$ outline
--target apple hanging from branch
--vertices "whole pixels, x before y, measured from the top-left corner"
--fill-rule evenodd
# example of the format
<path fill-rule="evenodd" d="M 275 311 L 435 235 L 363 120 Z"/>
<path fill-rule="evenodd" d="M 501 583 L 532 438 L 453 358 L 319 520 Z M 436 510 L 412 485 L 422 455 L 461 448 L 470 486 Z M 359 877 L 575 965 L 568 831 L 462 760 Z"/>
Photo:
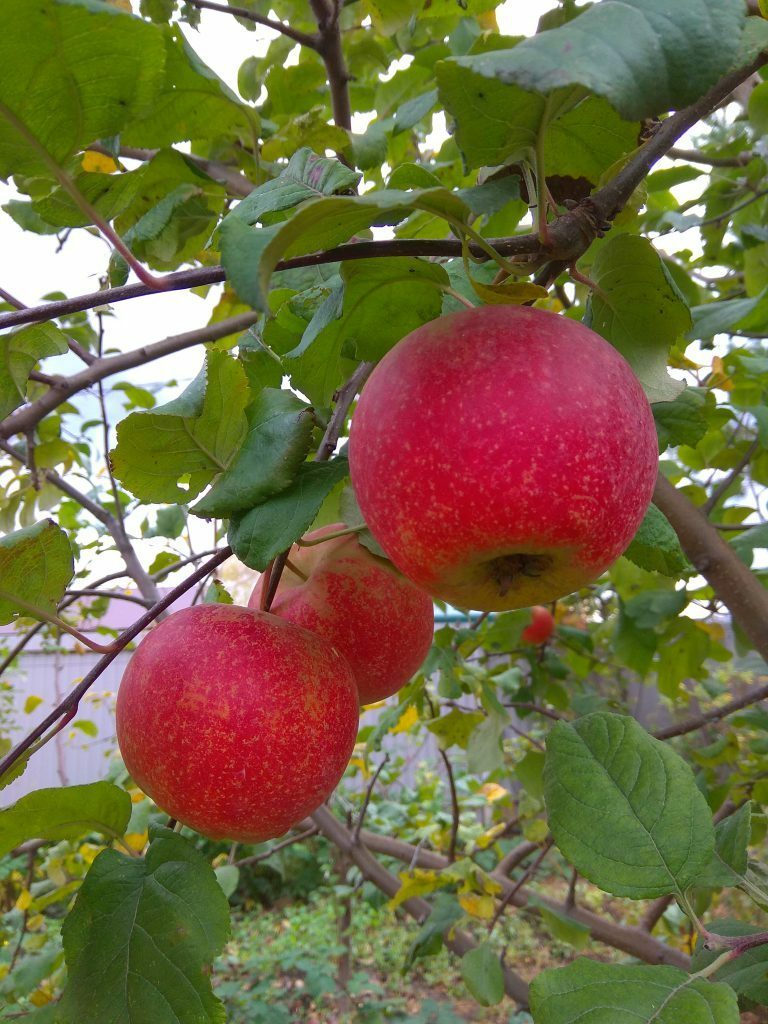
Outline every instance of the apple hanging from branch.
<path fill-rule="evenodd" d="M 352 483 L 365 521 L 386 554 L 409 579 L 432 595 L 460 608 L 503 610 L 544 603 L 569 593 L 596 579 L 629 545 L 649 505 L 657 471 L 658 451 L 652 411 L 637 379 L 625 359 L 595 332 L 563 316 L 528 307 L 486 306 L 429 321 L 402 340 L 380 362 L 365 385 L 353 417 L 349 448 Z"/>
<path fill-rule="evenodd" d="M 538 605 L 531 608 L 531 623 L 524 628 L 521 634 L 521 642 L 526 645 L 540 645 L 546 643 L 550 638 L 554 630 L 555 621 L 551 611 L 546 606 Z"/>
<path fill-rule="evenodd" d="M 391 564 L 368 551 L 354 534 L 324 538 L 345 529 L 343 524 L 334 524 L 315 531 L 304 538 L 305 544 L 293 546 L 270 609 L 272 614 L 310 630 L 329 642 L 344 655 L 353 669 L 362 705 L 381 700 L 398 691 L 420 667 L 431 645 L 434 631 L 434 612 L 431 598 L 402 576 Z M 267 577 L 265 573 L 257 583 L 249 601 L 249 607 L 258 608 Z"/>
<path fill-rule="evenodd" d="M 280 835 L 316 808 L 328 797 L 342 776 L 355 743 L 359 712 L 358 695 L 350 665 L 328 642 L 304 629 L 269 614 L 232 605 L 208 604 L 174 612 L 142 640 L 132 658 L 119 687 L 116 712 L 118 743 L 127 768 L 136 783 L 168 814 L 209 837 L 257 843 Z"/>

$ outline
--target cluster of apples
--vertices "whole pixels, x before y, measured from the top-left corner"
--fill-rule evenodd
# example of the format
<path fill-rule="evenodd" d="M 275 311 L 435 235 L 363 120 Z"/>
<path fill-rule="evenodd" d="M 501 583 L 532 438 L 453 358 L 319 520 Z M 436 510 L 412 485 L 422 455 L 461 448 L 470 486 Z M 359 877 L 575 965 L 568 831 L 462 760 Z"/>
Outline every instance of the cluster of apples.
<path fill-rule="evenodd" d="M 259 611 L 260 582 L 247 608 L 210 604 L 172 614 L 141 642 L 122 680 L 117 701 L 117 731 L 121 752 L 134 780 L 168 813 L 208 836 L 255 842 L 280 835 L 322 803 L 340 780 L 355 742 L 359 706 L 395 693 L 420 666 L 432 641 L 434 597 L 461 608 L 503 610 L 552 601 L 596 579 L 627 548 L 649 504 L 656 475 L 658 452 L 652 412 L 640 385 L 623 356 L 589 328 L 563 316 L 526 307 L 488 306 L 448 316 L 422 326 L 397 344 L 377 366 L 363 390 L 352 420 L 349 450 L 352 484 L 367 524 L 393 565 L 370 554 L 354 536 L 309 535 L 310 546 L 296 546 L 269 613 Z M 553 629 L 548 609 L 537 607 L 523 642 L 543 643 Z"/>

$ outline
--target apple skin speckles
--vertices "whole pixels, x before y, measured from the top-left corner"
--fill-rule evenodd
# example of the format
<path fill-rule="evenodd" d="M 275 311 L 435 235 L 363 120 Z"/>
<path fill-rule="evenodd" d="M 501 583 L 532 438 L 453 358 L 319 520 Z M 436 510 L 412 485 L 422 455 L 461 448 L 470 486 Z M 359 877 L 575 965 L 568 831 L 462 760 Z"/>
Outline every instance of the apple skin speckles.
<path fill-rule="evenodd" d="M 256 842 L 280 836 L 328 798 L 344 772 L 355 743 L 359 712 L 358 694 L 350 665 L 330 644 L 298 626 L 268 614 L 231 605 L 209 604 L 174 612 L 144 638 L 134 654 L 119 686 L 116 712 L 118 741 L 126 766 L 136 783 L 168 814 L 211 838 Z"/>
<path fill-rule="evenodd" d="M 501 610 L 549 602 L 595 580 L 629 545 L 649 504 L 657 472 L 658 448 L 651 408 L 631 368 L 616 350 L 584 325 L 563 316 L 527 307 L 487 306 L 442 317 L 415 330 L 386 355 L 367 381 L 353 418 L 349 449 L 352 483 L 367 524 L 388 556 L 409 579 L 435 597 L 463 608 Z M 498 560 L 517 555 L 547 556 L 548 568 L 534 576 L 521 572 L 499 584 Z"/>

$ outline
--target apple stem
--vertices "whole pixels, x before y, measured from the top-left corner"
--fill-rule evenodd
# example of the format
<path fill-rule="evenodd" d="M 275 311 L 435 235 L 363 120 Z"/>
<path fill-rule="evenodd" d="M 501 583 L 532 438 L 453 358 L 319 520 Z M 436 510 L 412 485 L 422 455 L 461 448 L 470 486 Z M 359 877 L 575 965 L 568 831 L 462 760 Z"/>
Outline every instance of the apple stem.
<path fill-rule="evenodd" d="M 308 576 L 303 572 L 287 557 L 284 566 L 305 582 L 308 580 Z"/>
<path fill-rule="evenodd" d="M 274 559 L 267 565 L 260 578 L 259 609 L 259 611 L 267 611 L 267 597 L 272 571 L 274 564 Z"/>
<path fill-rule="evenodd" d="M 440 289 L 447 295 L 449 295 L 465 306 L 469 309 L 475 309 L 476 307 L 474 303 L 469 299 L 461 294 L 453 288 L 444 286 Z"/>
<path fill-rule="evenodd" d="M 336 538 L 360 533 L 368 528 L 364 523 L 357 526 L 349 527 L 342 530 L 331 532 L 319 538 L 312 540 L 307 540 L 303 538 L 299 538 L 295 543 L 301 547 L 311 547 L 319 545 Z"/>

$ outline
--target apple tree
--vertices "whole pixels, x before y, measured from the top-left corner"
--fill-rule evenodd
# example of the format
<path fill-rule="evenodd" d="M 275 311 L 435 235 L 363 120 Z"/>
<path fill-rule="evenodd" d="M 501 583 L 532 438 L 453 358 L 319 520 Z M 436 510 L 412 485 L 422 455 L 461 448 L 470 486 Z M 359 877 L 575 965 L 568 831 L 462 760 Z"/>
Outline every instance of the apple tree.
<path fill-rule="evenodd" d="M 0 275 L 0 622 L 17 630 L 0 663 L 5 675 L 34 635 L 69 634 L 102 657 L 20 741 L 1 736 L 0 786 L 15 780 L 68 724 L 110 661 L 166 618 L 175 600 L 228 604 L 227 567 L 262 573 L 260 609 L 269 612 L 294 544 L 311 530 L 339 522 L 383 559 L 350 485 L 347 442 L 357 400 L 378 363 L 411 332 L 456 311 L 525 306 L 587 325 L 625 359 L 650 403 L 659 449 L 653 500 L 626 551 L 598 579 L 535 610 L 437 607 L 443 619 L 420 671 L 374 714 L 364 710 L 343 798 L 320 804 L 276 845 L 322 836 L 343 864 L 383 892 L 396 912 L 415 921 L 410 962 L 448 947 L 471 994 L 485 1007 L 504 1000 L 538 1024 L 632 1021 L 731 1024 L 768 1002 L 768 870 L 759 860 L 766 833 L 768 601 L 766 582 L 768 451 L 768 166 L 763 133 L 768 125 L 768 12 L 744 0 L 555 0 L 529 38 L 515 33 L 516 5 L 489 0 L 49 0 L 4 0 L 0 38 L 0 178 L 12 184 L 3 214 L 49 249 L 56 238 L 62 263 L 84 235 L 102 240 L 75 293 L 42 294 L 31 270 L 21 295 Z M 200 838 L 158 811 L 146 836 L 136 822 L 142 795 L 124 774 L 87 785 L 35 791 L 0 811 L 0 853 L 30 857 L 29 874 L 2 882 L 16 909 L 0 923 L 0 1018 L 48 1022 L 213 1022 L 225 1019 L 209 973 L 229 934 L 229 905 Z M 377 804 L 377 784 L 398 779 L 391 740 L 433 743 L 446 794 L 441 811 L 388 823 Z M 574 952 L 570 963 L 534 975 L 493 942 L 499 919 L 521 913 Z M 225 84 L 194 49 L 221 20 L 254 50 Z M 161 338 L 153 320 L 153 295 L 198 302 L 198 325 Z M 126 597 L 138 610 L 130 628 L 98 644 L 79 626 Z M 185 385 L 144 386 L 134 372 L 172 354 Z M 64 918 L 61 947 L 41 958 L 35 930 L 51 911 Z M 132 343 L 114 341 L 126 309 L 146 315 Z M 36 860 L 65 844 L 46 886 L 33 885 Z M 469 481 L 474 460 L 459 442 L 444 457 Z M 562 397 L 584 371 L 579 353 L 559 381 Z M 503 407 L 497 372 L 487 365 L 490 406 Z M 459 403 L 456 414 L 467 429 L 483 411 Z M 567 432 L 551 460 L 573 465 Z M 85 863 L 65 850 L 87 838 Z"/>

